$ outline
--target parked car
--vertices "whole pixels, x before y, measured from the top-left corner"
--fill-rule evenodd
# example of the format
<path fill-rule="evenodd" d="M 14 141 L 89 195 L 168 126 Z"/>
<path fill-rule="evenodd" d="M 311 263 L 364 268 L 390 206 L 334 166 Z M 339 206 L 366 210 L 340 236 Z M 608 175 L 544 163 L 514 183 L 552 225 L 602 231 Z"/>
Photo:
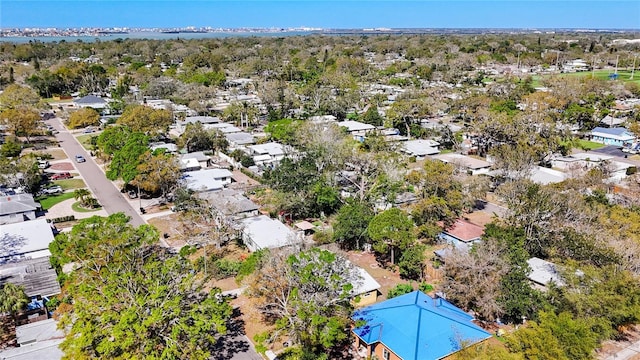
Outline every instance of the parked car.
<path fill-rule="evenodd" d="M 56 194 L 64 192 L 61 186 L 54 186 L 52 187 L 43 189 L 40 191 L 44 194 L 50 195 L 51 194 Z"/>
<path fill-rule="evenodd" d="M 75 160 L 77 163 L 81 163 L 86 162 L 86 159 L 81 155 L 77 155 L 75 156 Z"/>
<path fill-rule="evenodd" d="M 44 160 L 38 160 L 38 167 L 41 169 L 45 169 L 49 167 L 50 165 L 48 161 Z"/>
<path fill-rule="evenodd" d="M 52 180 L 57 180 L 68 179 L 74 177 L 68 172 L 63 172 L 61 173 L 57 173 L 53 174 L 50 178 Z"/>

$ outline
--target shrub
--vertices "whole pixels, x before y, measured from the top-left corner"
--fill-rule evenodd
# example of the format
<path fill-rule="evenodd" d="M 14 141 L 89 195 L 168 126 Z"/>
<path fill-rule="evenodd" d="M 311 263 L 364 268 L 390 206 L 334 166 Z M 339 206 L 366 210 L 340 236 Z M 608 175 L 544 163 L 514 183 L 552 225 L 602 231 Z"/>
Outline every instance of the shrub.
<path fill-rule="evenodd" d="M 316 231 L 313 236 L 313 240 L 318 244 L 326 244 L 333 243 L 334 241 L 332 232 L 328 231 Z"/>
<path fill-rule="evenodd" d="M 238 271 L 236 278 L 236 282 L 242 282 L 243 278 L 251 274 L 261 265 L 263 260 L 268 253 L 268 250 L 261 250 L 254 252 L 245 260 L 241 264 Z"/>
<path fill-rule="evenodd" d="M 413 291 L 414 291 L 413 286 L 410 284 L 398 284 L 393 288 L 389 290 L 387 295 L 387 299 L 389 299 L 409 293 Z"/>

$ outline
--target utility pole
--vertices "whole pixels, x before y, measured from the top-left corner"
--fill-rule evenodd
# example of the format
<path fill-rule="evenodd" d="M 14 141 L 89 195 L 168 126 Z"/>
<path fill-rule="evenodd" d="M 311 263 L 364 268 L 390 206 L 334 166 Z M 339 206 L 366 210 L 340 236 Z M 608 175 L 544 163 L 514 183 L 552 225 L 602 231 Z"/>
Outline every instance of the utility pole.
<path fill-rule="evenodd" d="M 614 75 L 615 73 L 617 76 L 618 67 L 619 55 L 617 55 L 615 69 Z"/>
<path fill-rule="evenodd" d="M 630 80 L 633 80 L 634 74 L 636 63 L 636 61 L 637 55 L 634 55 L 634 59 L 631 73 Z"/>
<path fill-rule="evenodd" d="M 595 67 L 596 57 L 594 56 L 592 60 L 592 78 L 595 78 Z"/>
<path fill-rule="evenodd" d="M 559 58 L 560 52 L 561 51 L 557 50 L 557 54 L 556 67 L 557 71 L 560 72 L 559 63 Z"/>

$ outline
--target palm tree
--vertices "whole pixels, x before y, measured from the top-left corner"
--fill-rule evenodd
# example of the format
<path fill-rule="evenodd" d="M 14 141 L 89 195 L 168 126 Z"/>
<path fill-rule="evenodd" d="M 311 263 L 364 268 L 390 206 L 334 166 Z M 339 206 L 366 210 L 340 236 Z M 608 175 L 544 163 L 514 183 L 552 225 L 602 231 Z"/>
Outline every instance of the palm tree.
<path fill-rule="evenodd" d="M 87 208 L 95 208 L 99 206 L 99 203 L 97 199 L 93 197 L 85 197 L 83 201 L 83 206 Z"/>
<path fill-rule="evenodd" d="M 75 200 L 79 200 L 83 207 L 84 206 L 86 205 L 86 199 L 91 193 L 86 188 L 82 188 L 80 189 L 76 189 L 73 194 L 74 194 L 74 198 Z"/>

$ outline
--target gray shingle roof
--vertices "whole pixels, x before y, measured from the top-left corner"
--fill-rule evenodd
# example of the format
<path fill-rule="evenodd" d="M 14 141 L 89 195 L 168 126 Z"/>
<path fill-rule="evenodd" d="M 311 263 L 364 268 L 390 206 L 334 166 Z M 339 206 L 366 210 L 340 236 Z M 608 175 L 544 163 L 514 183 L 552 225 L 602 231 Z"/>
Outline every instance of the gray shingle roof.
<path fill-rule="evenodd" d="M 57 279 L 57 275 L 55 270 L 51 265 L 49 261 L 49 257 L 44 257 L 36 259 L 26 260 L 14 263 L 8 263 L 0 266 L 0 284 L 10 283 L 24 287 L 27 296 L 35 296 L 39 295 L 46 296 L 52 296 L 60 293 L 61 289 Z"/>

